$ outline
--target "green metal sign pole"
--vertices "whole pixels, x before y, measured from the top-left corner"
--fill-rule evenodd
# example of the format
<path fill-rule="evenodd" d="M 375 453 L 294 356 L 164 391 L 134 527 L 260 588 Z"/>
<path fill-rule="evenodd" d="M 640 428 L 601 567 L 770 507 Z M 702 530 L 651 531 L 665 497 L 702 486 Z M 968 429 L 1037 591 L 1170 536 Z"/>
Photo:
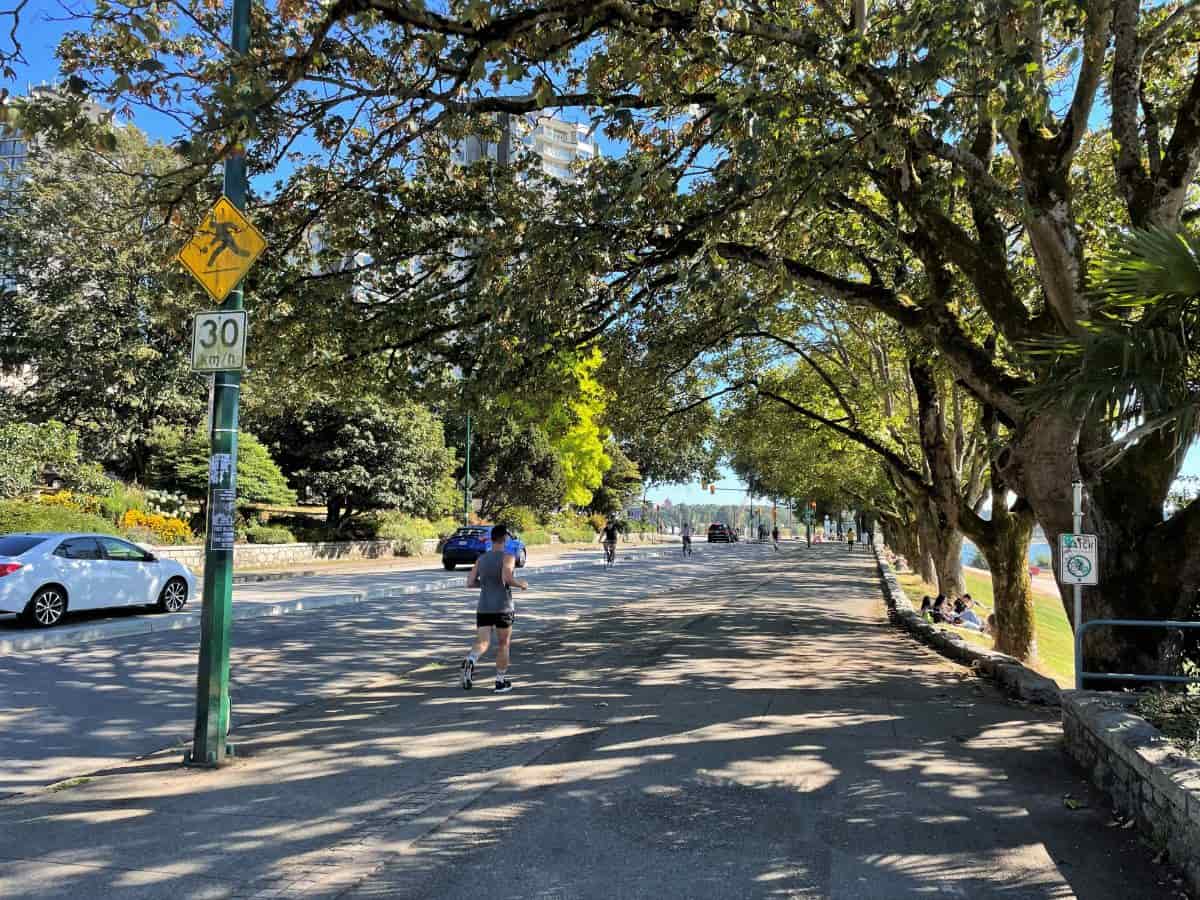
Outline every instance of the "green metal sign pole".
<path fill-rule="evenodd" d="M 214 767 L 226 762 L 233 749 L 226 743 L 230 717 L 229 690 L 230 629 L 232 614 L 233 525 L 236 494 L 237 439 L 241 373 L 227 372 L 214 374 L 210 429 L 211 446 L 202 611 L 195 722 L 193 746 L 185 761 L 194 766 Z M 227 156 L 224 168 L 224 193 L 237 209 L 245 210 L 247 183 L 244 149 L 239 142 Z M 250 0 L 234 0 L 232 19 L 232 50 L 238 57 L 248 52 L 250 39 Z M 240 283 L 221 305 L 223 310 L 243 309 L 243 293 Z"/>

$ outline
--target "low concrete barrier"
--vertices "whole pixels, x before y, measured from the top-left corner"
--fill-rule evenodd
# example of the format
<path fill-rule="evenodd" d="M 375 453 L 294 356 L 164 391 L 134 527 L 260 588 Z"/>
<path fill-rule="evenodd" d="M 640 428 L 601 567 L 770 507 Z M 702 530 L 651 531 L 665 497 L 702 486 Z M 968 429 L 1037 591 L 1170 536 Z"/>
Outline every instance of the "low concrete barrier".
<path fill-rule="evenodd" d="M 1200 896 L 1200 763 L 1177 750 L 1155 727 L 1131 711 L 1137 696 L 1087 691 L 1063 691 L 1062 696 L 1062 717 L 1066 750 L 1087 773 L 1091 781 L 1110 796 L 1116 810 L 1135 824 L 1157 850 L 1165 851 L 1171 862 L 1181 869 L 1192 896 Z"/>
<path fill-rule="evenodd" d="M 271 566 L 326 560 L 349 560 L 387 558 L 401 555 L 402 541 L 348 541 L 343 542 L 294 543 L 286 544 L 236 544 L 234 548 L 234 568 L 263 568 Z M 200 545 L 157 546 L 153 552 L 159 557 L 173 559 L 196 571 L 202 570 L 204 561 L 204 547 Z M 432 554 L 436 551 L 437 540 L 427 540 L 423 542 L 422 554 Z"/>
<path fill-rule="evenodd" d="M 286 544 L 236 544 L 234 548 L 234 569 L 266 568 L 315 561 L 373 559 L 386 558 L 404 555 L 402 551 L 403 541 L 348 541 L 343 542 L 294 543 Z M 173 545 L 152 548 L 158 557 L 173 559 L 197 572 L 203 569 L 204 547 L 200 545 Z M 678 537 L 671 535 L 633 535 L 623 537 L 623 543 L 648 544 L 678 541 Z M 438 540 L 428 539 L 423 542 L 421 555 L 434 555 L 437 551 Z M 557 536 L 552 536 L 557 544 Z"/>
<path fill-rule="evenodd" d="M 1060 690 L 1056 682 L 1028 668 L 1015 658 L 999 652 L 974 645 L 952 630 L 940 627 L 923 619 L 911 604 L 899 583 L 895 572 L 877 544 L 875 551 L 885 598 L 892 621 L 942 654 L 956 661 L 976 668 L 982 673 L 994 679 L 1007 694 L 1023 700 L 1053 706 L 1060 705 Z"/>

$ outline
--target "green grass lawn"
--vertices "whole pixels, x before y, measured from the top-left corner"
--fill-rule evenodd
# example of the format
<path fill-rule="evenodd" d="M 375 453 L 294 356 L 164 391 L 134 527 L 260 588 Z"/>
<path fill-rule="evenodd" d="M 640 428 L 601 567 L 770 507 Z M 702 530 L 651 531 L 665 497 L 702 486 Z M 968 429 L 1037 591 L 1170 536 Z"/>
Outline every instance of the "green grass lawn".
<path fill-rule="evenodd" d="M 1072 687 L 1074 679 L 1073 635 L 1059 596 L 1034 588 L 1035 635 L 1037 644 L 1037 657 L 1032 662 L 1033 668 L 1055 680 L 1062 687 Z M 964 576 L 967 588 L 972 597 L 990 612 L 995 603 L 990 576 L 966 570 Z M 914 574 L 899 575 L 899 580 L 913 606 L 919 610 L 922 595 L 936 596 L 937 591 Z M 965 629 L 954 629 L 969 641 L 982 646 L 991 647 L 990 637 Z"/>

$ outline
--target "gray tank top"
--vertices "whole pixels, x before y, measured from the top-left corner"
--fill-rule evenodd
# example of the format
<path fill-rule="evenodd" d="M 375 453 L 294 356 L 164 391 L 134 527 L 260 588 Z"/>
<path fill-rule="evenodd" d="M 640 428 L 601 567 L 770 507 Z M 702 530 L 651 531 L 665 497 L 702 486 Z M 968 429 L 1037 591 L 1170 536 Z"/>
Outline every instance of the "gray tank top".
<path fill-rule="evenodd" d="M 515 612 L 511 590 L 502 580 L 505 553 L 501 550 L 493 550 L 485 553 L 478 559 L 478 577 L 480 584 L 480 595 L 477 611 L 481 613 Z"/>

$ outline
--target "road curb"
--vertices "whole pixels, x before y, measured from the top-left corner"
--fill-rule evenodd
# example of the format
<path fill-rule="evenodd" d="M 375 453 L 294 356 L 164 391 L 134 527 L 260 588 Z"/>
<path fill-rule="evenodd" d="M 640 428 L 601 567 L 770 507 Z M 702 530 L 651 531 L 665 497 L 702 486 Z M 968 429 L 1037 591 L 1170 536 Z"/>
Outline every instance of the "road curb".
<path fill-rule="evenodd" d="M 232 583 L 236 586 L 240 585 L 282 581 L 297 578 L 310 577 L 322 574 L 321 570 L 312 569 L 310 570 L 283 571 L 256 573 L 248 573 L 234 574 Z"/>
<path fill-rule="evenodd" d="M 191 611 L 164 615 L 147 615 L 124 621 L 100 622 L 65 631 L 55 629 L 21 634 L 0 639 L 0 656 L 11 655 L 23 652 L 61 647 L 184 629 L 199 625 L 200 611 Z M 293 614 L 348 605 L 436 592 L 459 587 L 466 589 L 466 574 L 391 588 L 369 588 L 364 591 L 330 595 L 319 595 L 278 602 L 234 605 L 233 621 L 245 621 Z M 521 574 L 536 575 L 553 574 L 578 569 L 604 566 L 603 560 L 583 560 L 521 569 Z M 655 559 L 675 554 L 662 550 L 628 554 L 620 562 Z"/>

